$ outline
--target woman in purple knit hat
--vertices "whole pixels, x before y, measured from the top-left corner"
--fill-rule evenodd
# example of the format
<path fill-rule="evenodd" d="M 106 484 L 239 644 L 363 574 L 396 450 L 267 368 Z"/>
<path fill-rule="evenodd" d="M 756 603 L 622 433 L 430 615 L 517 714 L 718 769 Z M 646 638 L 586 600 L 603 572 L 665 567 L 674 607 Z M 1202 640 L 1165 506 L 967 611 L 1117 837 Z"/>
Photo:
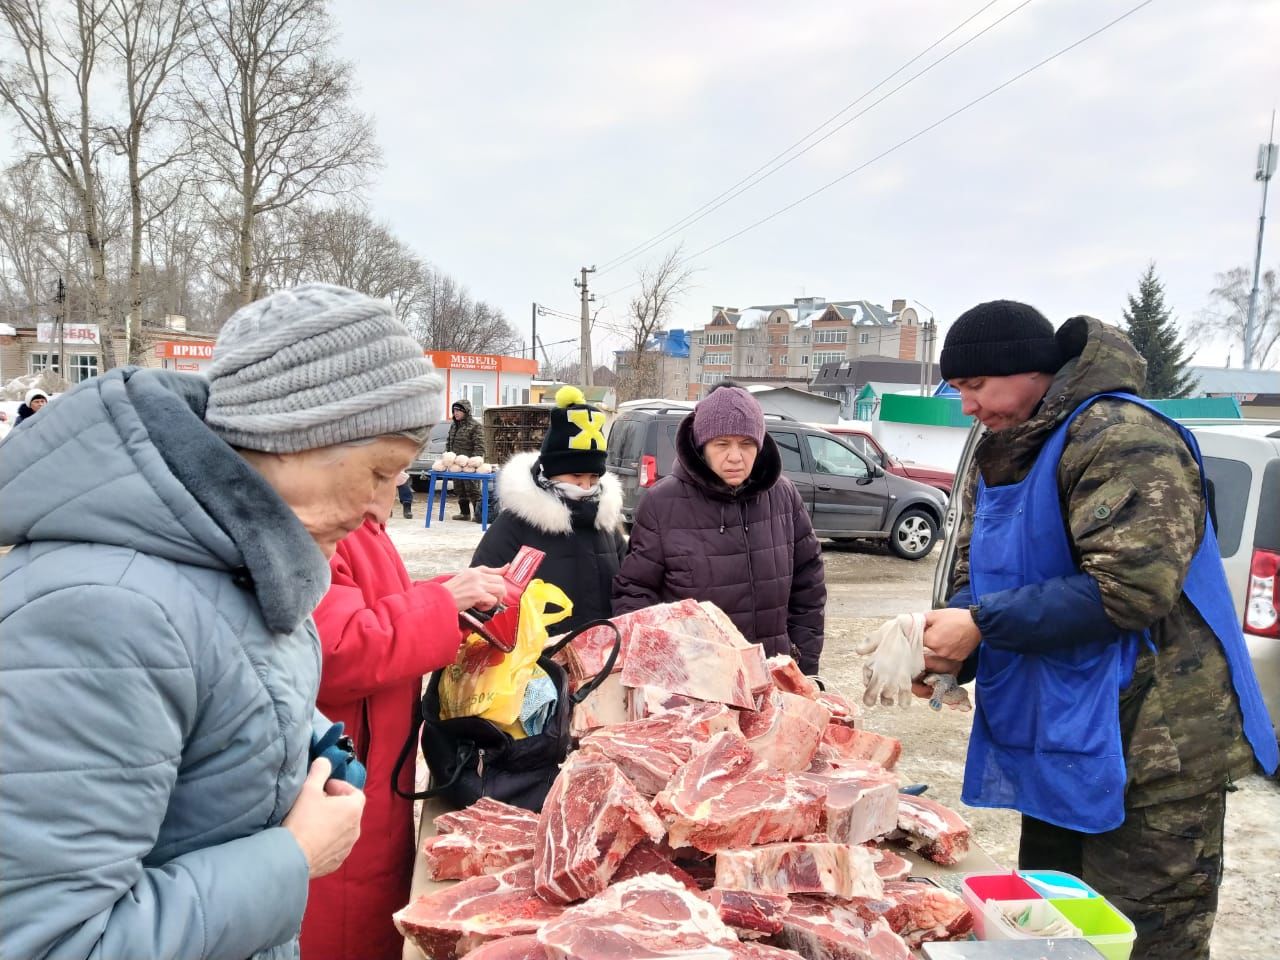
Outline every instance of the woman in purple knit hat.
<path fill-rule="evenodd" d="M 826 591 L 820 547 L 798 491 L 782 473 L 781 457 L 773 439 L 766 434 L 763 411 L 751 393 L 737 387 L 723 386 L 714 389 L 681 423 L 676 440 L 677 462 L 671 475 L 660 480 L 642 500 L 636 512 L 628 552 L 613 583 L 613 613 L 618 615 L 656 604 L 688 598 L 712 602 L 728 614 L 745 637 L 764 646 L 767 655 L 791 654 L 807 674 L 817 674 L 823 644 Z"/>

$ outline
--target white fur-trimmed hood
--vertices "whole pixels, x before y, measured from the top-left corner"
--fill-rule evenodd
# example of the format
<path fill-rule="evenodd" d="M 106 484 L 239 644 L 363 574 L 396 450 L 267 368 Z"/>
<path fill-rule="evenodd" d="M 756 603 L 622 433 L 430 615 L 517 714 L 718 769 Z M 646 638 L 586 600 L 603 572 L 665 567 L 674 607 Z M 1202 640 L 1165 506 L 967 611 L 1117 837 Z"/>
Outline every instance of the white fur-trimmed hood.
<path fill-rule="evenodd" d="M 501 509 L 510 511 L 536 528 L 551 534 L 568 534 L 573 531 L 569 508 L 554 494 L 539 487 L 532 476 L 532 470 L 540 455 L 537 451 L 514 455 L 502 468 L 497 479 L 497 490 Z M 616 529 L 621 521 L 622 494 L 619 482 L 614 475 L 605 472 L 600 479 L 600 501 L 595 525 L 598 530 Z"/>

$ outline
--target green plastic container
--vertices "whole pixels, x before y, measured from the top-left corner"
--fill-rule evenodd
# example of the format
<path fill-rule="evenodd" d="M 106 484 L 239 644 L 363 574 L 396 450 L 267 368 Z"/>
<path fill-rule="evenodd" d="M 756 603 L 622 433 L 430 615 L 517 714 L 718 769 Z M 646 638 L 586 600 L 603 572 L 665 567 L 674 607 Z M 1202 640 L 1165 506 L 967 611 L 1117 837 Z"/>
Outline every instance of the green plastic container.
<path fill-rule="evenodd" d="M 1109 960 L 1129 960 L 1136 936 L 1135 928 L 1128 918 L 1102 897 L 1087 898 L 1053 899 L 1048 901 L 1074 926 L 1081 930 L 1081 935 Z"/>

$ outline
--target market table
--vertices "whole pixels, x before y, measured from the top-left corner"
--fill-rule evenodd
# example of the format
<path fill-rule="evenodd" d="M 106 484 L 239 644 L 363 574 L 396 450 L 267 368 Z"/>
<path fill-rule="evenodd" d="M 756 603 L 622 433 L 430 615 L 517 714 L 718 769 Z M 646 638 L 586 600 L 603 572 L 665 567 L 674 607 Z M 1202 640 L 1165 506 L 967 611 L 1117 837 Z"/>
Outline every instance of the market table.
<path fill-rule="evenodd" d="M 912 876 L 929 878 L 958 895 L 960 879 L 966 873 L 1001 871 L 1005 869 L 976 844 L 972 844 L 969 853 L 959 865 L 943 866 L 924 859 L 912 851 L 896 846 L 892 848 L 912 864 Z M 417 850 L 411 888 L 411 902 L 424 894 L 448 887 L 456 881 L 433 881 L 428 878 L 426 860 L 422 853 L 422 841 L 436 834 L 434 822 L 435 817 L 454 808 L 439 799 L 430 799 L 423 802 L 416 843 Z M 414 945 L 406 940 L 402 960 L 425 960 L 423 953 Z"/>
<path fill-rule="evenodd" d="M 481 511 L 481 531 L 487 530 L 489 511 L 489 497 L 490 483 L 495 479 L 496 473 L 487 473 L 456 471 L 440 471 L 430 470 L 428 474 L 428 496 L 425 520 L 425 527 L 430 528 L 436 491 L 436 483 L 437 479 L 445 481 L 440 491 L 439 520 L 444 521 L 449 480 L 478 482 L 482 485 L 481 502 L 476 508 Z"/>

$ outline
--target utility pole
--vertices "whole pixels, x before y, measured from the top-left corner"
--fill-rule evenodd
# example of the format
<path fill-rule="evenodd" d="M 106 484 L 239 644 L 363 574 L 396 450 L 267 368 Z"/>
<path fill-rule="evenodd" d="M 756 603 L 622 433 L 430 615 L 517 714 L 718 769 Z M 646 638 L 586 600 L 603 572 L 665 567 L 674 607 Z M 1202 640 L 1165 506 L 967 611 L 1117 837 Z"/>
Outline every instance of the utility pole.
<path fill-rule="evenodd" d="M 1275 111 L 1273 110 L 1268 143 L 1259 147 L 1257 171 L 1254 179 L 1262 182 L 1262 201 L 1255 256 L 1253 283 L 1250 294 L 1244 336 L 1244 370 L 1252 369 L 1254 346 L 1253 342 L 1259 291 L 1259 281 L 1266 213 L 1266 209 L 1269 181 L 1275 172 L 1277 161 L 1277 146 L 1274 142 Z"/>
<path fill-rule="evenodd" d="M 535 377 L 536 375 L 537 323 L 537 319 L 539 312 L 539 308 L 537 302 L 532 302 L 531 307 L 531 330 L 530 353 L 530 358 L 535 361 Z"/>
<path fill-rule="evenodd" d="M 580 289 L 581 314 L 580 349 L 580 379 L 584 387 L 593 386 L 593 377 L 591 339 L 591 317 L 588 304 L 594 301 L 594 296 L 589 294 L 587 276 L 596 271 L 595 265 L 589 268 L 583 266 L 580 271 L 582 279 L 574 281 L 574 285 Z"/>

